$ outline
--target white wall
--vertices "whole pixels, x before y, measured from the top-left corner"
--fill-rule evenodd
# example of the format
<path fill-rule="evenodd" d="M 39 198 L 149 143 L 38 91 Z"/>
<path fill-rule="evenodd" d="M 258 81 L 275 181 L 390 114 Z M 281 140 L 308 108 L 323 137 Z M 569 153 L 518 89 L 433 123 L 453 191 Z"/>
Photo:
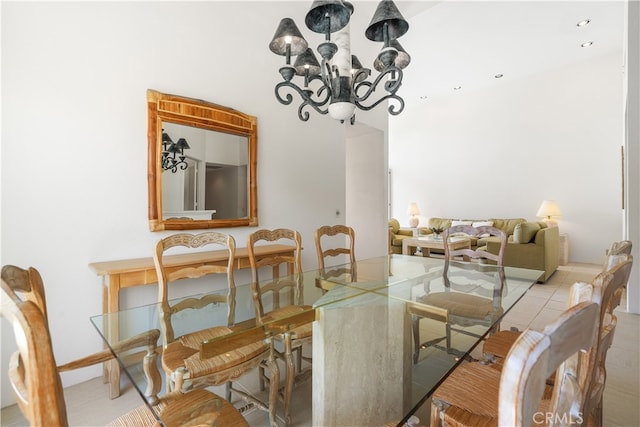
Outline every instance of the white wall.
<path fill-rule="evenodd" d="M 569 235 L 571 262 L 601 262 L 606 247 L 615 240 L 620 240 L 622 230 L 620 148 L 623 142 L 622 56 L 621 52 L 535 75 L 521 81 L 502 81 L 485 90 L 473 92 L 462 91 L 446 98 L 431 99 L 419 105 L 409 105 L 403 114 L 390 120 L 389 166 L 392 172 L 392 215 L 408 226 L 407 208 L 410 202 L 417 202 L 422 214 L 422 224 L 428 217 L 483 218 L 522 217 L 533 220 L 542 199 L 556 199 L 563 213 L 558 226 Z"/>
<path fill-rule="evenodd" d="M 62 363 L 100 349 L 102 344 L 88 317 L 102 312 L 101 280 L 88 269 L 89 262 L 151 256 L 153 244 L 166 234 L 149 232 L 147 221 L 147 144 L 146 89 L 204 99 L 258 116 L 258 195 L 260 228 L 289 227 L 302 232 L 305 268 L 316 266 L 313 232 L 320 225 L 344 222 L 335 216 L 336 208 L 345 213 L 344 125 L 314 112 L 305 124 L 297 119 L 297 105 L 283 106 L 274 99 L 274 87 L 281 79 L 277 70 L 285 61 L 267 49 L 279 20 L 286 15 L 295 18 L 302 29 L 308 2 L 272 2 L 82 2 L 60 3 L 2 2 L 2 264 L 37 267 L 43 275 L 47 289 L 50 324 L 57 362 Z M 13 399 L 5 377 L 8 357 L 15 347 L 12 334 L 2 320 L 2 407 Z M 155 286 L 131 289 L 121 295 L 121 307 L 136 305 L 155 300 Z M 66 386 L 101 374 L 100 368 L 62 375 Z M 243 247 L 252 228 L 226 229 Z M 248 280 L 248 275 L 239 274 L 237 280 Z M 366 120 L 368 113 L 357 113 Z"/>

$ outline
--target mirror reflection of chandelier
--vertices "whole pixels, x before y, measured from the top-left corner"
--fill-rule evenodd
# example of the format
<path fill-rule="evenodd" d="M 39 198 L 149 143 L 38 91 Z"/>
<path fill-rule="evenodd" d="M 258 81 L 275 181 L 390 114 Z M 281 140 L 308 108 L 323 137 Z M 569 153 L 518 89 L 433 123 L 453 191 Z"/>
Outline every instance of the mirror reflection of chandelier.
<path fill-rule="evenodd" d="M 357 57 L 350 52 L 349 20 L 355 9 L 350 2 L 338 0 L 315 0 L 306 16 L 305 23 L 311 31 L 325 35 L 325 41 L 316 48 L 322 59 L 322 66 L 318 61 L 291 17 L 282 19 L 269 46 L 272 52 L 286 57 L 286 64 L 279 70 L 284 80 L 276 85 L 275 94 L 278 101 L 286 106 L 293 102 L 293 94 L 287 93 L 284 97 L 279 93 L 282 88 L 290 88 L 300 95 L 302 102 L 298 109 L 299 120 L 307 121 L 310 113 L 304 109 L 309 106 L 321 114 L 329 113 L 331 117 L 342 122 L 349 119 L 352 125 L 355 120 L 355 109 L 371 110 L 383 101 L 391 100 L 388 110 L 391 115 L 399 115 L 404 110 L 404 100 L 396 94 L 402 83 L 402 70 L 410 63 L 410 57 L 396 40 L 408 31 L 409 24 L 403 17 L 392 0 L 384 0 L 379 3 L 365 35 L 369 40 L 383 42 L 383 47 L 374 63 L 374 68 L 380 73 L 372 83 L 366 79 L 371 75 L 371 69 L 363 68 Z M 378 86 L 383 81 L 385 95 L 373 100 L 369 99 Z M 304 76 L 304 88 L 292 82 L 294 75 Z M 291 66 L 291 56 L 297 56 L 295 63 Z M 331 41 L 331 34 L 334 34 L 335 43 Z M 319 88 L 313 90 L 312 85 Z"/>
<path fill-rule="evenodd" d="M 162 142 L 163 146 L 162 157 L 162 170 L 169 170 L 173 173 L 177 173 L 178 167 L 182 170 L 186 170 L 188 166 L 185 160 L 184 149 L 191 149 L 185 138 L 179 138 L 175 144 L 168 134 L 163 129 L 162 134 Z"/>

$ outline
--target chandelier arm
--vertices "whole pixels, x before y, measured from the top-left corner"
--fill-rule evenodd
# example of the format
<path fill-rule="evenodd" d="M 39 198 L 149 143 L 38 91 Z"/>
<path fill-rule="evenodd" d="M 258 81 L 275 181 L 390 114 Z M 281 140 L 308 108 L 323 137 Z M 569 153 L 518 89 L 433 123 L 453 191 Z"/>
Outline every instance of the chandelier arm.
<path fill-rule="evenodd" d="M 353 84 L 353 91 L 356 102 L 359 106 L 361 102 L 366 101 L 373 92 L 374 92 L 381 80 L 390 74 L 395 73 L 396 78 L 391 80 L 387 80 L 384 85 L 385 90 L 394 96 L 398 89 L 400 88 L 403 76 L 402 70 L 395 66 L 389 66 L 382 71 L 373 82 L 367 81 L 367 80 Z M 368 88 L 365 93 L 361 96 L 358 93 L 362 87 Z"/>
<path fill-rule="evenodd" d="M 326 91 L 325 97 L 318 100 L 311 99 L 310 94 L 314 93 L 310 90 L 304 90 L 295 84 L 289 81 L 284 81 L 277 84 L 275 88 L 275 94 L 278 101 L 286 106 L 293 102 L 293 96 L 288 92 L 284 98 L 279 93 L 280 89 L 287 87 L 292 89 L 299 94 L 303 101 L 298 110 L 298 115 L 300 120 L 305 121 L 309 120 L 309 113 L 302 110 L 307 106 L 311 107 L 320 114 L 327 114 L 328 110 L 320 108 L 329 102 L 331 93 L 328 91 L 325 83 L 320 76 L 312 76 L 309 81 L 317 80 L 321 80 L 323 84 L 317 91 L 317 95 L 320 96 Z"/>
<path fill-rule="evenodd" d="M 396 94 L 401 85 L 403 75 L 402 70 L 393 65 L 386 68 L 381 72 L 373 82 L 365 81 L 353 84 L 354 103 L 359 108 L 366 111 L 371 110 L 381 103 L 388 100 L 394 100 L 396 103 L 389 104 L 388 112 L 393 115 L 398 115 L 404 110 L 404 101 L 400 96 Z M 387 80 L 384 84 L 384 89 L 388 94 L 380 98 L 372 104 L 368 105 L 363 105 L 375 91 L 381 81 L 389 74 L 395 75 L 395 79 Z M 366 88 L 366 90 L 361 96 L 357 93 L 362 92 L 362 88 Z"/>
<path fill-rule="evenodd" d="M 396 104 L 390 104 L 388 110 L 389 113 L 393 115 L 398 115 L 403 111 L 404 107 L 404 101 L 399 95 L 393 94 L 388 94 L 379 99 L 374 103 L 367 106 L 360 103 L 356 98 L 355 103 L 358 108 L 365 111 L 368 111 L 374 108 L 381 103 L 387 100 L 392 100 L 396 101 L 399 105 L 396 110 Z"/>

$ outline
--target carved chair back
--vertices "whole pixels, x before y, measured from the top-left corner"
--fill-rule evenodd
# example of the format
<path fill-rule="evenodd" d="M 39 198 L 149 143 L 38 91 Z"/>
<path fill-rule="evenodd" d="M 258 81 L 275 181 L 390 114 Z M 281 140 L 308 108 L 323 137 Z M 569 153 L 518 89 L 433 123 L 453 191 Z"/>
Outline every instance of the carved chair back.
<path fill-rule="evenodd" d="M 591 301 L 593 297 L 593 285 L 584 283 L 574 284 L 572 299 L 582 301 L 565 311 L 557 320 L 550 324 L 541 332 L 529 329 L 522 333 L 515 342 L 505 360 L 501 375 L 499 391 L 499 425 L 525 426 L 533 424 L 549 376 L 556 371 L 555 384 L 551 399 L 543 415 L 549 425 L 556 425 L 569 418 L 578 423 L 582 416 L 589 384 L 589 373 L 588 358 L 581 353 L 595 351 L 599 321 L 599 304 Z"/>
<path fill-rule="evenodd" d="M 467 257 L 473 259 L 485 258 L 494 261 L 497 265 L 502 266 L 505 251 L 507 243 L 507 235 L 504 231 L 492 226 L 485 226 L 473 227 L 469 225 L 455 225 L 444 230 L 443 235 L 445 254 L 445 258 L 447 261 L 455 259 L 457 257 Z M 494 236 L 499 238 L 500 242 L 500 248 L 498 254 L 494 254 L 480 248 L 474 250 L 465 248 L 454 250 L 447 244 L 449 238 L 457 234 L 460 234 L 469 236 L 488 237 Z"/>
<path fill-rule="evenodd" d="M 301 234 L 297 231 L 282 228 L 273 230 L 261 229 L 249 235 L 247 241 L 248 252 L 252 273 L 252 291 L 257 321 L 262 322 L 269 311 L 292 305 L 303 305 L 302 287 L 301 244 Z M 279 242 L 295 245 L 295 251 L 291 254 L 284 255 L 278 254 L 257 255 L 255 249 L 260 243 L 272 243 Z M 265 270 L 270 271 L 270 278 L 264 278 L 264 274 L 269 275 Z"/>
<path fill-rule="evenodd" d="M 340 277 L 348 281 L 353 282 L 357 280 L 357 270 L 354 247 L 355 243 L 355 233 L 352 228 L 344 225 L 335 225 L 333 226 L 323 226 L 317 229 L 314 236 L 319 268 L 323 279 L 328 279 Z M 329 259 L 338 257 L 345 256 L 348 258 L 348 267 L 344 264 L 336 267 L 329 267 L 324 263 Z M 334 246 L 329 246 L 331 242 Z M 339 240 L 340 237 L 345 240 Z"/>
<path fill-rule="evenodd" d="M 204 232 L 198 234 L 180 233 L 169 236 L 157 242 L 154 253 L 154 260 L 158 282 L 158 300 L 161 304 L 162 312 L 161 322 L 164 346 L 176 339 L 171 321 L 171 317 L 182 310 L 203 308 L 209 304 L 222 303 L 227 304 L 227 326 L 235 324 L 235 283 L 234 279 L 235 241 L 233 237 L 219 232 Z M 199 298 L 189 298 L 171 302 L 169 294 L 169 284 L 182 279 L 193 279 L 214 274 L 226 274 L 227 286 L 227 295 L 213 294 L 206 294 Z M 165 263 L 163 257 L 171 248 L 179 248 L 198 249 L 206 247 L 213 249 L 223 249 L 228 251 L 228 262 L 224 265 L 211 265 L 205 264 L 194 267 L 173 267 Z"/>

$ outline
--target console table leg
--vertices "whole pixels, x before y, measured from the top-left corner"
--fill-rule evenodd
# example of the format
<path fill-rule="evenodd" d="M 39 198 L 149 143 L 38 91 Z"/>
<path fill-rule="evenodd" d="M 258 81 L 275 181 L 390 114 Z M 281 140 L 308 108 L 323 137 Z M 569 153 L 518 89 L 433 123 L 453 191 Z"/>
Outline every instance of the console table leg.
<path fill-rule="evenodd" d="M 119 307 L 120 277 L 118 274 L 105 276 L 108 281 L 105 291 L 107 299 L 106 303 L 107 307 L 106 313 L 118 313 Z M 120 396 L 120 377 L 121 371 L 118 362 L 114 360 L 105 363 L 105 369 L 108 376 L 109 388 L 109 394 L 111 400 Z M 119 324 L 117 316 L 110 316 L 109 323 L 105 327 L 109 338 L 109 342 L 117 342 L 119 338 Z"/>

